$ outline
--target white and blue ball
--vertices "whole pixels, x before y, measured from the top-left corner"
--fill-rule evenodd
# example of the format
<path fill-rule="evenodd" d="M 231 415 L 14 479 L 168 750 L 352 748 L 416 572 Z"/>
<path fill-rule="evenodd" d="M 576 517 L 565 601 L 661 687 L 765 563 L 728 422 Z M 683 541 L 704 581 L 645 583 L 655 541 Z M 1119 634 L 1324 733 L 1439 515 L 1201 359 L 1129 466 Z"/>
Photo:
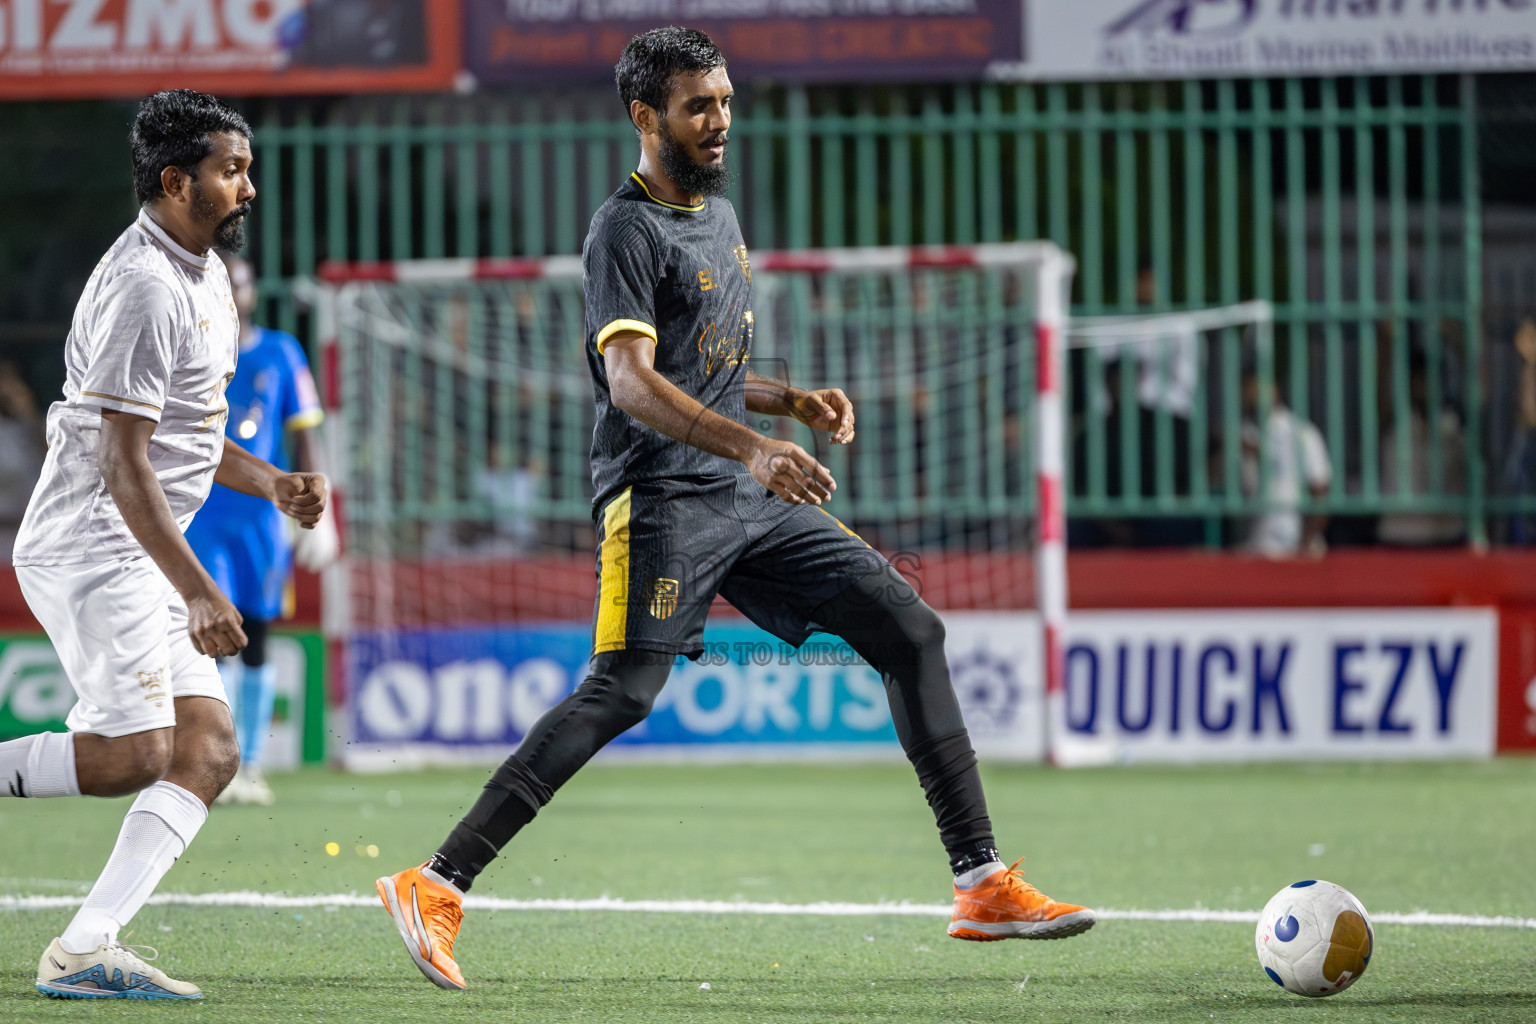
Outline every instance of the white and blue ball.
<path fill-rule="evenodd" d="M 1362 974 L 1374 953 L 1374 934 L 1369 915 L 1359 900 L 1342 887 L 1323 880 L 1299 881 L 1280 890 L 1266 905 L 1256 928 L 1255 946 L 1259 961 L 1269 979 L 1291 993 L 1312 997 L 1333 995 L 1349 987 Z"/>

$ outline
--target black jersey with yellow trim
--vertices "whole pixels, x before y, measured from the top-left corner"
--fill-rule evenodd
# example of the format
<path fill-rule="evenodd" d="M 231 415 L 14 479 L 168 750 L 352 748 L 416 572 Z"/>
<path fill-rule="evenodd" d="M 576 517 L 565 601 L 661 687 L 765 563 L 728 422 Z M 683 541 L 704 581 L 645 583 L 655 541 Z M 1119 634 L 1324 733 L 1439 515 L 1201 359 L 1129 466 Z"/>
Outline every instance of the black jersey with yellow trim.
<path fill-rule="evenodd" d="M 692 206 L 656 200 L 638 175 L 631 175 L 594 215 L 583 248 L 586 353 L 594 390 L 596 417 L 591 456 L 596 511 L 621 489 L 643 480 L 672 480 L 681 491 L 746 472 L 744 465 L 665 436 L 613 406 L 602 352 L 609 338 L 623 331 L 637 332 L 655 340 L 654 368 L 679 389 L 722 416 L 746 423 L 745 386 L 753 332 L 751 264 L 733 208 L 724 198 L 712 197 Z"/>

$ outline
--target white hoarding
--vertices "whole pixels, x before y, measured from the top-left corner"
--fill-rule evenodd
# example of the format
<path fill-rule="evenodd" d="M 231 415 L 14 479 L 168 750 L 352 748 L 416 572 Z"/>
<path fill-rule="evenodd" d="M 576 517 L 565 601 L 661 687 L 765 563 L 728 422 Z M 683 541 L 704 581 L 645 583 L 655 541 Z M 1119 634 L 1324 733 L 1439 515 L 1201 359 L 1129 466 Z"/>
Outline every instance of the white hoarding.
<path fill-rule="evenodd" d="M 1025 59 L 1023 64 L 992 68 L 1001 77 L 1075 80 L 1369 74 L 1408 72 L 1492 71 L 1536 68 L 1536 0 L 1072 0 L 1026 0 Z"/>
<path fill-rule="evenodd" d="M 1105 741 L 1119 761 L 1183 761 L 1488 757 L 1495 750 L 1496 612 L 1482 609 L 1278 610 L 1082 612 L 1073 615 L 1066 655 L 1066 722 L 1069 733 Z"/>

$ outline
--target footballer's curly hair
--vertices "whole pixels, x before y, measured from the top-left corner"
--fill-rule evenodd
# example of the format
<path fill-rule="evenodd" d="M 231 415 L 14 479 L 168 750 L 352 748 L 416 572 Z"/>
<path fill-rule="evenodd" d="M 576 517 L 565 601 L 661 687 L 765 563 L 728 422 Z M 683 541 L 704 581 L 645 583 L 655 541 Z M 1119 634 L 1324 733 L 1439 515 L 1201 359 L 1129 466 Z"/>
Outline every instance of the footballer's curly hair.
<path fill-rule="evenodd" d="M 160 173 L 167 167 L 174 166 L 189 171 L 213 151 L 212 134 L 237 133 L 251 139 L 253 130 L 240 114 L 213 96 L 186 89 L 175 89 L 155 93 L 141 102 L 129 136 L 132 156 L 134 187 L 137 200 L 142 205 L 164 196 Z"/>
<path fill-rule="evenodd" d="M 634 37 L 626 47 L 615 67 L 615 79 L 620 98 L 628 115 L 632 101 L 638 99 L 658 111 L 665 111 L 675 75 L 679 73 L 695 73 L 726 67 L 726 60 L 711 38 L 701 31 L 674 26 L 653 29 Z"/>

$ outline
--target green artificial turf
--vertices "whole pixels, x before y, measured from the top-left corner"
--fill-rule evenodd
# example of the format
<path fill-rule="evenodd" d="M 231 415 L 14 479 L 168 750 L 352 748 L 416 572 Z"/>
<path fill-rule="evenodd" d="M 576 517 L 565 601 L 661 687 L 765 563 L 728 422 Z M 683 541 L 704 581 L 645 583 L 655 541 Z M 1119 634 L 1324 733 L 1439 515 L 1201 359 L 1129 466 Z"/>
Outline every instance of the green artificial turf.
<path fill-rule="evenodd" d="M 0 911 L 0 1021 L 140 1016 L 213 1021 L 1223 1021 L 1536 1021 L 1536 930 L 1380 924 L 1372 967 L 1352 990 L 1324 1001 L 1282 993 L 1256 966 L 1250 924 L 1106 920 L 1083 936 L 1056 942 L 963 943 L 945 937 L 943 918 L 648 914 L 630 912 L 470 911 L 457 951 L 471 990 L 442 993 L 417 975 L 382 909 L 149 906 L 124 941 L 158 946 L 168 973 L 200 984 L 209 995 L 201 1004 L 57 1003 L 31 989 L 38 954 L 70 917 L 67 909 Z M 1536 917 L 1536 761 L 1507 759 L 1484 764 L 1304 765 L 1059 771 L 992 767 L 984 773 L 1004 855 L 1028 857 L 1029 879 L 1056 897 L 1114 909 L 1210 908 L 1255 910 L 1286 882 L 1314 876 L 1346 885 L 1371 909 Z M 581 773 L 475 885 L 477 896 L 725 900 L 947 903 L 949 874 L 922 796 L 906 766 L 597 766 Z M 164 892 L 372 893 L 373 877 L 424 860 L 485 781 L 484 771 L 358 777 L 318 771 L 274 778 L 278 807 L 219 809 L 160 889 Z M 0 895 L 82 894 L 105 858 L 128 801 L 0 801 Z"/>

